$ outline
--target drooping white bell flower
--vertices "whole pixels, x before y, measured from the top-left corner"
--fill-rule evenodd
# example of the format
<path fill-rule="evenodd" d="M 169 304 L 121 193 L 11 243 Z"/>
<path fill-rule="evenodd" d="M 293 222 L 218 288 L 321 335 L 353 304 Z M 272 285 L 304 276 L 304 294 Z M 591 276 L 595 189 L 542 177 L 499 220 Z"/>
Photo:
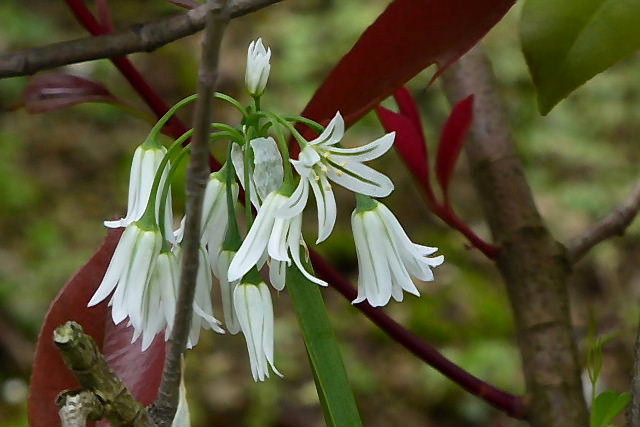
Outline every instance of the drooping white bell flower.
<path fill-rule="evenodd" d="M 89 302 L 88 307 L 96 305 L 108 297 L 115 290 L 109 304 L 112 308 L 112 319 L 116 325 L 129 316 L 129 321 L 136 331 L 141 331 L 144 325 L 148 320 L 143 310 L 148 285 L 162 246 L 162 236 L 159 229 L 146 229 L 141 227 L 137 221 L 127 227 L 122 235 L 100 285 Z M 151 323 L 156 324 L 155 319 Z"/>
<path fill-rule="evenodd" d="M 315 277 L 305 270 L 300 258 L 299 248 L 302 243 L 301 225 L 302 221 L 302 211 L 306 205 L 308 194 L 308 184 L 302 179 L 295 190 L 289 197 L 277 191 L 270 193 L 265 199 L 253 224 L 229 267 L 228 276 L 230 281 L 240 280 L 250 269 L 257 265 L 266 251 L 272 259 L 290 264 L 292 260 L 304 276 L 311 281 L 325 287 L 327 283 Z"/>
<path fill-rule="evenodd" d="M 148 203 L 154 180 L 156 173 L 161 162 L 167 152 L 166 148 L 158 143 L 147 141 L 136 148 L 132 162 L 130 174 L 127 213 L 125 217 L 118 220 L 110 221 L 105 221 L 104 225 L 109 228 L 127 227 L 134 222 L 139 220 L 144 213 Z M 173 222 L 171 196 L 169 191 L 166 203 L 164 222 L 166 230 L 170 230 Z M 167 179 L 169 168 L 169 163 L 163 171 L 159 189 L 162 189 Z M 156 200 L 156 218 L 157 218 L 161 201 L 159 194 Z M 174 236 L 167 236 L 171 241 Z"/>
<path fill-rule="evenodd" d="M 269 290 L 266 284 L 262 281 L 257 284 L 249 283 L 241 283 L 234 288 L 234 305 L 240 326 L 245 337 L 250 360 L 252 375 L 255 381 L 263 381 L 269 377 L 269 366 L 277 376 L 282 376 L 275 366 L 274 361 L 274 323 L 272 302 Z"/>
<path fill-rule="evenodd" d="M 336 203 L 329 180 L 334 182 L 354 192 L 374 197 L 387 197 L 393 190 L 394 186 L 391 180 L 385 175 L 362 163 L 376 159 L 389 150 L 393 143 L 395 136 L 394 131 L 368 144 L 354 148 L 345 148 L 335 147 L 341 140 L 344 134 L 344 120 L 338 111 L 325 129 L 318 137 L 304 146 L 297 160 L 290 160 L 300 176 L 308 181 L 313 191 L 316 200 L 318 215 L 318 238 L 317 243 L 324 241 L 330 234 L 335 224 L 336 216 Z"/>
<path fill-rule="evenodd" d="M 403 301 L 403 290 L 419 297 L 419 292 L 414 283 L 413 278 L 423 281 L 430 281 L 434 280 L 432 269 L 442 264 L 444 260 L 443 255 L 431 257 L 438 249 L 413 243 L 409 238 L 391 211 L 380 202 L 369 199 L 371 204 L 367 209 L 355 209 L 352 215 L 352 225 L 359 266 L 358 294 L 353 304 L 367 300 L 371 306 L 383 306 L 387 304 L 392 296 L 396 301 Z"/>
<path fill-rule="evenodd" d="M 229 223 L 229 215 L 226 177 L 224 173 L 216 172 L 211 174 L 205 190 L 205 194 L 203 204 L 203 212 L 201 224 L 201 245 L 206 245 L 209 262 L 213 271 L 218 263 L 217 257 L 221 250 L 227 231 Z M 232 194 L 231 197 L 233 204 L 237 200 L 238 192 L 238 185 L 234 182 L 231 189 Z"/>
<path fill-rule="evenodd" d="M 250 43 L 247 54 L 247 62 L 245 78 L 245 83 L 247 91 L 253 96 L 261 96 L 265 89 L 270 71 L 270 60 L 271 52 L 270 48 L 266 49 L 263 44 L 261 38 L 260 38 Z"/>

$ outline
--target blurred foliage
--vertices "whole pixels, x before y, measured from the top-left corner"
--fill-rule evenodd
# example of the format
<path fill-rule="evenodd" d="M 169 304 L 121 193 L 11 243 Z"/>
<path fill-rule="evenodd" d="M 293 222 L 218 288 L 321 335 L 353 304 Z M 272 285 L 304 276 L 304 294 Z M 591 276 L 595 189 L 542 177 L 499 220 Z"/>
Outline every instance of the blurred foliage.
<path fill-rule="evenodd" d="M 14 109 L 29 78 L 21 77 L 0 81 L 0 367 L 0 425 L 26 426 L 25 389 L 33 343 L 48 305 L 69 277 L 88 259 L 105 235 L 102 221 L 125 212 L 128 167 L 134 148 L 144 137 L 150 126 L 109 105 L 89 104 L 36 116 Z M 592 80 L 543 118 L 536 111 L 535 97 L 518 41 L 518 6 L 485 39 L 512 121 L 516 141 L 541 212 L 559 241 L 566 241 L 613 208 L 635 184 L 640 156 L 637 137 L 640 133 L 640 97 L 637 74 L 640 58 L 632 57 Z M 476 251 L 467 249 L 465 239 L 432 217 L 420 201 L 421 196 L 394 153 L 376 165 L 395 179 L 396 191 L 387 199 L 413 240 L 440 247 L 447 260 L 436 272 L 437 280 L 420 286 L 422 297 L 391 304 L 385 311 L 477 376 L 517 394 L 524 390 L 510 306 L 496 268 Z M 194 425 L 322 425 L 320 406 L 287 292 L 273 296 L 276 319 L 276 362 L 286 378 L 253 384 L 243 337 L 203 334 L 202 342 L 188 357 L 187 383 Z M 388 1 L 314 0 L 303 2 L 286 2 L 231 22 L 224 45 L 221 69 L 221 90 L 241 98 L 247 44 L 259 35 L 273 48 L 272 71 L 265 103 L 281 112 L 299 112 L 323 78 Z M 457 387 L 393 342 L 335 293 L 328 289 L 324 293 L 365 423 L 380 425 L 476 425 L 519 424 Z M 594 318 L 601 334 L 617 330 L 616 339 L 605 347 L 601 383 L 620 391 L 628 389 L 632 345 L 638 310 L 633 302 L 640 298 L 639 242 L 637 222 L 623 238 L 604 243 L 576 267 L 571 289 L 576 336 L 583 346 L 589 318 Z M 62 2 L 39 0 L 4 0 L 0 5 L 0 49 L 13 50 L 86 35 Z M 200 36 L 192 36 L 148 54 L 131 55 L 134 62 L 169 103 L 195 91 Z M 318 249 L 349 277 L 356 279 L 355 254 L 348 217 L 354 202 L 338 189 L 340 212 L 334 236 Z M 432 153 L 449 108 L 438 83 L 426 88 L 432 68 L 408 83 L 419 103 Z M 463 158 L 450 188 L 458 212 L 480 235 L 490 238 Z M 110 1 L 117 28 L 181 11 L 163 0 Z M 101 81 L 116 94 L 143 108 L 142 102 L 107 60 L 68 66 L 66 70 Z M 367 116 L 348 133 L 347 145 L 359 145 L 379 136 L 383 130 L 373 115 Z M 221 110 L 222 120 L 238 121 L 233 111 Z M 315 236 L 315 221 L 306 223 L 308 236 Z M 185 197 L 179 193 L 174 199 L 178 210 Z"/>

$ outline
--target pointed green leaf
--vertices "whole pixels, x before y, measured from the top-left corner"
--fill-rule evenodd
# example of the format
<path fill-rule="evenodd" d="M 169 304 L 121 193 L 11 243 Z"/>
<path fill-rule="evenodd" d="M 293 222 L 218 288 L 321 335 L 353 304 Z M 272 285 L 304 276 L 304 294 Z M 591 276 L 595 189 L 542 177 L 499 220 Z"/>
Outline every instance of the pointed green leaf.
<path fill-rule="evenodd" d="M 295 308 L 300 326 L 302 331 L 318 394 L 323 408 L 325 420 L 329 426 L 362 426 L 355 400 L 351 390 L 336 338 L 332 329 L 323 299 L 317 285 L 309 281 L 294 266 L 287 269 L 287 287 Z"/>
<path fill-rule="evenodd" d="M 598 396 L 593 403 L 590 423 L 592 427 L 607 427 L 627 406 L 631 399 L 631 393 L 619 393 L 611 391 L 607 391 L 598 395 Z"/>
<path fill-rule="evenodd" d="M 521 22 L 521 35 L 523 51 L 538 93 L 539 111 L 545 115 L 561 100 L 588 80 L 640 48 L 640 0 L 527 0 L 522 11 Z"/>

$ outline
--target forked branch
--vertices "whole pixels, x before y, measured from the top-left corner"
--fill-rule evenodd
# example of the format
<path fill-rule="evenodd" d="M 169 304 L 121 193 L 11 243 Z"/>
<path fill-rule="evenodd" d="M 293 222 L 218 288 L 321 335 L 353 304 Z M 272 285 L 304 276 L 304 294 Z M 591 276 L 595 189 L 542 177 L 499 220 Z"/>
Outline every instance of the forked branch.
<path fill-rule="evenodd" d="M 608 215 L 594 224 L 580 235 L 572 239 L 567 245 L 567 250 L 570 260 L 575 263 L 591 249 L 598 244 L 614 236 L 623 235 L 625 231 L 630 225 L 640 210 L 640 184 L 638 184 L 626 200 Z"/>

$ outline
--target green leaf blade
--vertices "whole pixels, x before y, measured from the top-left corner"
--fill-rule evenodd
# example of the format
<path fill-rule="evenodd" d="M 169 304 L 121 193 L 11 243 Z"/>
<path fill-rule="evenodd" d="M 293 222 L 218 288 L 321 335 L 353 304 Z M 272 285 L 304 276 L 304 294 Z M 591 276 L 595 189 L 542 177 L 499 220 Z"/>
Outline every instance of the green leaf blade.
<path fill-rule="evenodd" d="M 521 20 L 521 32 L 522 48 L 538 93 L 538 101 L 540 112 L 545 115 L 560 101 L 571 92 L 596 75 L 633 53 L 640 48 L 640 0 L 528 0 L 523 8 Z"/>
<path fill-rule="evenodd" d="M 303 335 L 316 386 L 327 424 L 331 426 L 363 426 L 349 383 L 345 367 L 341 357 L 337 341 L 329 320 L 322 296 L 317 285 L 309 281 L 294 266 L 287 269 L 287 287 L 295 308 L 298 319 Z"/>
<path fill-rule="evenodd" d="M 593 404 L 590 421 L 591 427 L 607 427 L 619 414 L 623 412 L 631 400 L 631 393 L 619 393 L 611 391 L 606 391 L 598 395 Z"/>

